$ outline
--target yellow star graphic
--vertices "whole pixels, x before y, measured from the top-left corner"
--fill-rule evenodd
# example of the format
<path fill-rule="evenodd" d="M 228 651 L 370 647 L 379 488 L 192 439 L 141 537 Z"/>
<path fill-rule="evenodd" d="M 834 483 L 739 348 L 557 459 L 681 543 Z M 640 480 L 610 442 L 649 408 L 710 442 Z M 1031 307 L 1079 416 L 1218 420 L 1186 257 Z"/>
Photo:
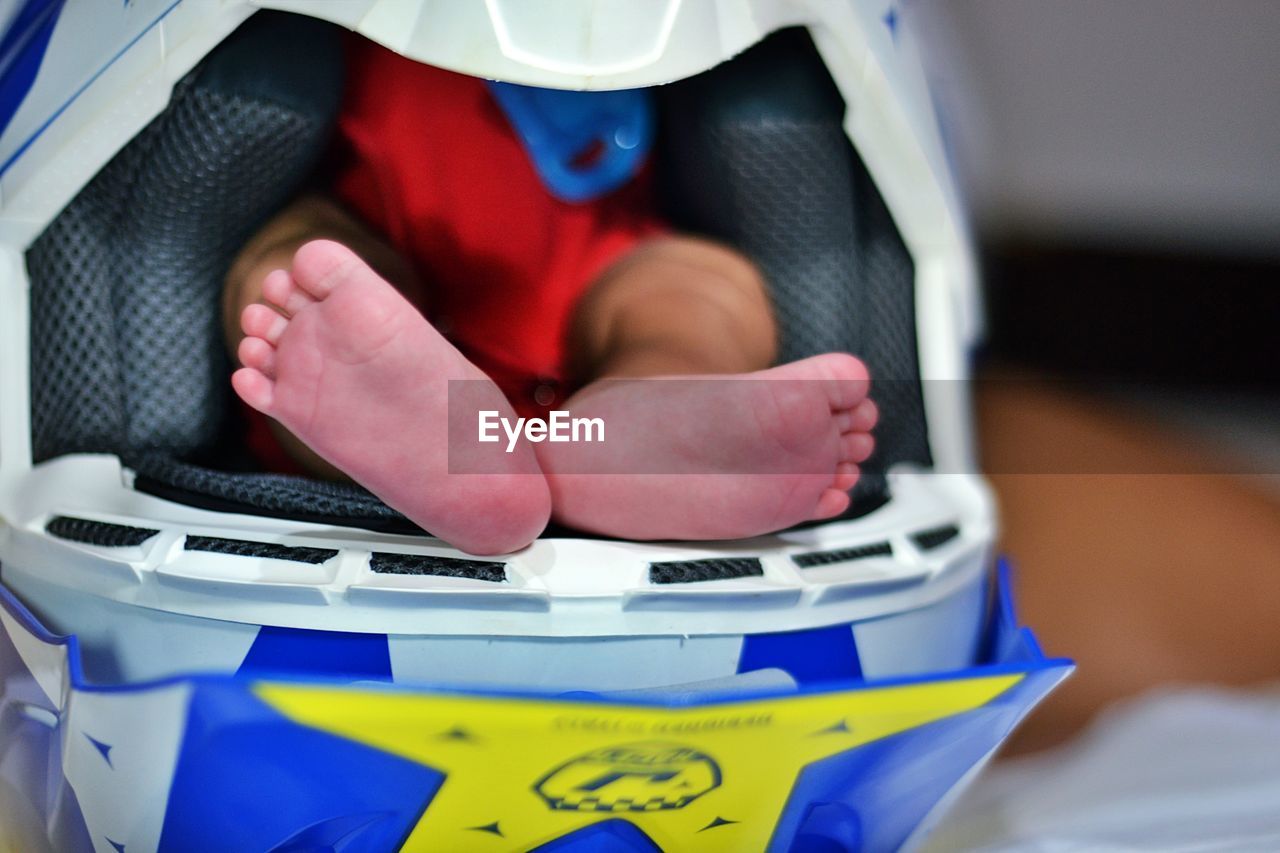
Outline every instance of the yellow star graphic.
<path fill-rule="evenodd" d="M 765 848 L 800 771 L 814 761 L 986 704 L 1019 681 L 1021 675 L 1006 675 L 678 708 L 328 687 L 264 682 L 254 686 L 258 696 L 293 721 L 420 762 L 446 774 L 445 781 L 405 843 L 404 850 L 527 850 L 583 827 L 616 817 L 630 821 L 664 849 L 737 850 Z"/>

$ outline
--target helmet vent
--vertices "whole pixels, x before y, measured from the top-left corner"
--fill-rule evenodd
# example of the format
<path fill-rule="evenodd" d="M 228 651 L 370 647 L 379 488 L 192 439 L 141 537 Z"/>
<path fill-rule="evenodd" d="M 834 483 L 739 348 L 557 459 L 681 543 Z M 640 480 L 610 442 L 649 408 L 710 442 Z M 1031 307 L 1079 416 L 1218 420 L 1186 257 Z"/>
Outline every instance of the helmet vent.
<path fill-rule="evenodd" d="M 812 568 L 876 557 L 893 557 L 893 550 L 888 540 L 860 546 L 826 551 L 809 552 L 795 555 L 791 558 L 794 564 L 801 568 Z"/>
<path fill-rule="evenodd" d="M 371 555 L 370 569 L 379 574 L 425 575 L 461 578 L 495 583 L 506 582 L 506 563 L 502 562 L 470 560 L 437 556 L 376 552 Z"/>
<path fill-rule="evenodd" d="M 933 550 L 961 535 L 958 525 L 950 524 L 917 532 L 911 535 L 911 538 L 916 545 L 923 550 Z"/>
<path fill-rule="evenodd" d="M 720 580 L 763 575 L 762 564 L 758 558 L 721 558 L 649 563 L 649 579 L 652 584 L 661 584 L 686 583 L 703 581 Z"/>
<path fill-rule="evenodd" d="M 57 538 L 102 547 L 136 547 L 160 532 L 159 530 L 122 525 L 64 516 L 55 516 L 45 526 L 46 532 Z"/>
<path fill-rule="evenodd" d="M 184 550 L 207 552 L 239 556 L 265 558 L 313 564 L 321 564 L 338 555 L 338 550 L 290 546 L 255 541 L 188 535 L 184 543 Z"/>

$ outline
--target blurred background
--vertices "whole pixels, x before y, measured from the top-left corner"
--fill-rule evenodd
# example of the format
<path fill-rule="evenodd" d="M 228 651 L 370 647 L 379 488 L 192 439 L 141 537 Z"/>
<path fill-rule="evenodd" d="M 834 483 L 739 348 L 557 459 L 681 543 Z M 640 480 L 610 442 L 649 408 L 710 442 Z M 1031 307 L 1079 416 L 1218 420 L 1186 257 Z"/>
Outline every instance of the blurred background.
<path fill-rule="evenodd" d="M 1280 372 L 1276 327 L 1280 315 L 1280 133 L 1280 5 L 1272 0 L 906 0 L 904 13 L 926 45 L 946 136 L 985 253 L 993 352 L 1061 367 L 1188 380 L 1274 384 Z"/>
<path fill-rule="evenodd" d="M 933 70 L 980 233 L 996 242 L 1049 241 L 1123 250 L 1142 249 L 1280 259 L 1280 49 L 1280 8 L 1271 0 L 1075 0 L 908 0 L 907 9 L 941 62 Z"/>
<path fill-rule="evenodd" d="M 1021 613 L 1051 653 L 1075 657 L 1080 670 L 1010 744 L 1015 759 L 981 781 L 941 839 L 941 848 L 1018 848 L 1017 837 L 1055 838 L 1066 849 L 1180 849 L 1280 849 L 1280 693 L 1280 302 L 1280 1 L 1257 0 L 905 0 L 901 17 L 926 47 L 944 129 L 982 249 L 989 327 L 977 384 L 981 449 L 1002 506 L 1004 550 L 1015 560 Z"/>

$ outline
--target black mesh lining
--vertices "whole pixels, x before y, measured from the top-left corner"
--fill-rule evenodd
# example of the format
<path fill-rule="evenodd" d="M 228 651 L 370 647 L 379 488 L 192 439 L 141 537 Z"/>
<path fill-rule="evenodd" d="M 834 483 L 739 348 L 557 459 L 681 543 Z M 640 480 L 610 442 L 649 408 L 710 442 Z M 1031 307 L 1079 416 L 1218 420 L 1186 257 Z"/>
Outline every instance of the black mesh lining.
<path fill-rule="evenodd" d="M 951 524 L 912 533 L 911 538 L 922 550 L 932 550 L 960 536 L 960 530 L 958 526 Z"/>
<path fill-rule="evenodd" d="M 804 553 L 791 556 L 793 563 L 801 568 L 810 568 L 875 557 L 892 556 L 894 552 L 889 542 L 885 541 L 876 543 L 848 548 Z"/>
<path fill-rule="evenodd" d="M 189 535 L 185 538 L 184 551 L 198 551 L 240 556 L 275 559 L 312 564 L 321 564 L 338 555 L 338 550 L 283 545 L 253 541 Z"/>
<path fill-rule="evenodd" d="M 649 564 L 649 581 L 654 584 L 669 584 L 728 579 L 763 575 L 762 564 L 758 558 L 747 558 L 717 558 L 681 561 L 655 562 Z"/>
<path fill-rule="evenodd" d="M 66 540 L 103 547 L 134 547 L 159 534 L 159 530 L 122 525 L 64 516 L 56 516 L 46 524 L 45 529 L 50 535 Z"/>
<path fill-rule="evenodd" d="M 369 566 L 376 573 L 388 574 L 441 576 L 477 580 L 496 583 L 506 581 L 506 562 L 482 561 L 434 556 L 376 552 L 371 555 Z"/>
<path fill-rule="evenodd" d="M 220 292 L 230 259 L 259 224 L 298 190 L 327 143 L 341 88 L 340 42 L 330 26 L 305 18 L 264 14 L 253 19 L 176 87 L 169 105 L 86 186 L 31 247 L 26 256 L 31 284 L 32 442 L 36 462 L 70 452 L 164 450 L 180 454 L 211 447 L 224 427 L 230 399 L 229 366 L 220 325 Z"/>
<path fill-rule="evenodd" d="M 881 411 L 876 454 L 867 464 L 854 498 L 883 493 L 887 485 L 879 473 L 900 461 L 930 464 L 915 332 L 914 270 L 911 259 L 877 190 L 842 129 L 844 104 L 804 29 L 778 32 L 737 58 L 702 75 L 663 87 L 664 129 L 661 169 L 670 213 L 679 224 L 735 245 L 758 262 L 770 284 L 780 329 L 780 359 L 791 360 L 829 351 L 849 351 L 865 359 L 873 377 L 873 394 Z"/>

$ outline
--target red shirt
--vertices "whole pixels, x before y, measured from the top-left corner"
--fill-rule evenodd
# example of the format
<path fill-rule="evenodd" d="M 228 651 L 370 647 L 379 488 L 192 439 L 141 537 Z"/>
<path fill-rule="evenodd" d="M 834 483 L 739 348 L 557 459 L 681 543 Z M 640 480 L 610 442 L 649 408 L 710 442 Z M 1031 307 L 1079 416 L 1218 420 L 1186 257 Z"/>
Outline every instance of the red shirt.
<path fill-rule="evenodd" d="M 527 413 L 543 408 L 533 404 L 533 389 L 546 384 L 563 388 L 567 329 L 575 304 L 596 276 L 638 242 L 664 229 L 652 210 L 644 180 L 636 180 L 619 191 L 584 204 L 560 202 L 545 189 L 524 148 L 482 80 L 415 62 L 366 40 L 353 37 L 350 45 L 348 87 L 337 130 L 345 149 L 334 186 L 337 197 L 409 258 L 428 282 L 430 304 L 423 307 L 428 318 Z"/>

